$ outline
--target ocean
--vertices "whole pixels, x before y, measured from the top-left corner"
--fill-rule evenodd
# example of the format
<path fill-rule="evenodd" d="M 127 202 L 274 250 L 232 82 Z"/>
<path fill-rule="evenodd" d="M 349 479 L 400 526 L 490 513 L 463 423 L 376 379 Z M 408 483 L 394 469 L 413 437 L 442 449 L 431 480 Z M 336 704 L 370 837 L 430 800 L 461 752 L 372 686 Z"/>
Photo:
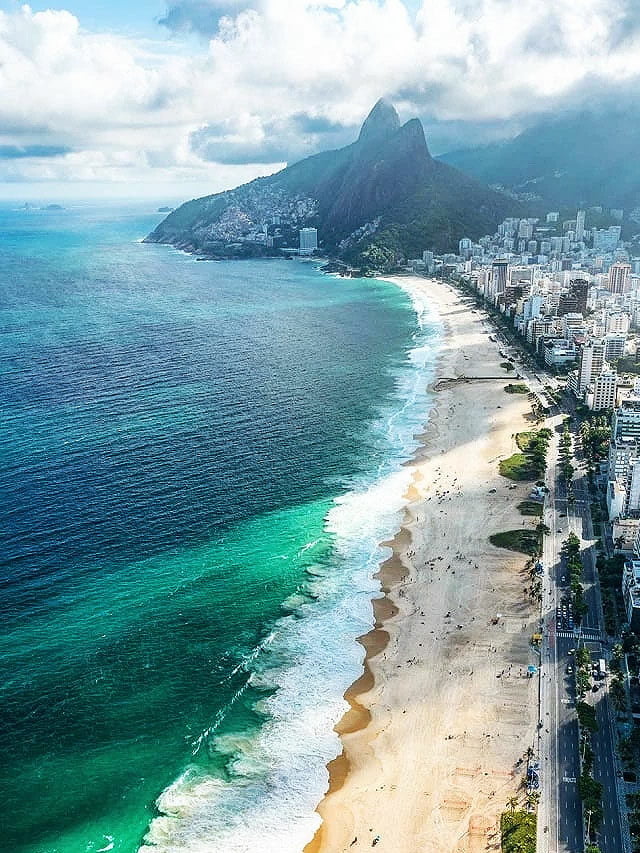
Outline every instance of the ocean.
<path fill-rule="evenodd" d="M 0 207 L 0 459 L 0 792 L 4 816 L 1 848 L 14 853 L 74 853 L 175 851 L 299 853 L 320 822 L 314 810 L 327 785 L 326 763 L 341 751 L 333 726 L 345 709 L 342 693 L 361 673 L 363 650 L 354 640 L 372 626 L 371 598 L 380 593 L 373 576 L 385 552 L 378 544 L 396 531 L 409 474 L 406 466 L 426 419 L 441 327 L 428 306 L 390 283 L 324 276 L 314 263 L 280 260 L 202 262 L 168 247 L 140 243 L 162 216 L 142 206 L 82 204 L 60 211 Z"/>

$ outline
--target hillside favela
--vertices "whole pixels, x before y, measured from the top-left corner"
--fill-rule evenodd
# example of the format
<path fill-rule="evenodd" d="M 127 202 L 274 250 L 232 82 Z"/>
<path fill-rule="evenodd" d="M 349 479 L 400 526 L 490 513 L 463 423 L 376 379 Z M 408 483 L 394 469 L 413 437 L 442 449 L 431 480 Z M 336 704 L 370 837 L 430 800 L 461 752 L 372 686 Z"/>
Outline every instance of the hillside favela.
<path fill-rule="evenodd" d="M 640 853 L 640 54 L 640 18 L 629 0 L 517 3 L 506 0 L 142 0 L 135 4 L 0 2 L 0 794 L 4 805 L 0 849 L 9 853 L 467 853 Z"/>

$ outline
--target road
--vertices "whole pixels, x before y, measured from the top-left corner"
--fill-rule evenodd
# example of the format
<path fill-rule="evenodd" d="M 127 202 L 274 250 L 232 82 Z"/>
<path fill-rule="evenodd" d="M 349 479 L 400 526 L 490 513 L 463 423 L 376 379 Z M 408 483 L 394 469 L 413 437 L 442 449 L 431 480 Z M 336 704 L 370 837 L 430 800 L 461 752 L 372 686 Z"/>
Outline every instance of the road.
<path fill-rule="evenodd" d="M 543 559 L 544 564 L 542 617 L 543 621 L 540 674 L 540 719 L 538 753 L 541 769 L 541 798 L 538 816 L 538 853 L 581 853 L 584 849 L 583 813 L 577 785 L 579 770 L 579 736 L 575 705 L 575 676 L 566 669 L 574 663 L 569 651 L 582 643 L 589 648 L 594 658 L 607 657 L 600 592 L 595 565 L 595 543 L 592 526 L 588 487 L 579 441 L 574 434 L 574 501 L 569 504 L 564 485 L 558 478 L 559 427 L 564 419 L 564 414 L 556 414 L 546 422 L 553 432 L 549 447 L 546 483 L 548 491 L 543 520 L 551 532 L 545 537 Z M 615 745 L 615 722 L 606 682 L 599 692 L 588 694 L 587 701 L 594 703 L 599 728 L 592 738 L 594 754 L 594 778 L 603 785 L 603 818 L 598 837 L 601 853 L 629 853 L 630 847 Z M 556 630 L 556 608 L 570 591 L 562 564 L 561 548 L 570 531 L 580 538 L 584 570 L 585 601 L 588 607 L 579 636 L 567 630 Z M 532 390 L 540 394 L 545 384 L 557 385 L 552 377 L 520 366 L 519 372 Z M 507 353 L 516 359 L 519 354 L 498 332 L 498 337 Z"/>
<path fill-rule="evenodd" d="M 594 778 L 603 785 L 603 819 L 599 834 L 599 845 L 602 853 L 622 853 L 629 850 L 629 838 L 625 810 L 621 808 L 623 795 L 619 774 L 621 770 L 615 747 L 615 714 L 608 690 L 608 682 L 604 682 L 603 689 L 593 696 L 599 730 L 592 735 L 594 754 Z M 574 524 L 574 531 L 582 540 L 583 554 L 585 598 L 589 609 L 585 619 L 585 625 L 591 625 L 600 630 L 602 639 L 606 641 L 600 591 L 595 564 L 596 557 L 587 478 L 582 467 L 577 472 L 574 481 L 575 504 L 570 511 Z M 607 657 L 606 643 L 591 647 L 602 657 Z M 578 442 L 577 464 L 582 463 Z"/>
<path fill-rule="evenodd" d="M 575 710 L 575 682 L 573 674 L 566 671 L 573 663 L 573 657 L 568 651 L 577 645 L 572 631 L 557 631 L 555 614 L 563 595 L 567 594 L 567 585 L 561 581 L 565 575 L 561 560 L 562 543 L 573 527 L 571 518 L 566 517 L 566 497 L 559 493 L 557 464 L 559 435 L 555 428 L 562 424 L 562 416 L 556 416 L 549 424 L 553 432 L 548 454 L 547 487 L 549 491 L 545 506 L 543 520 L 551 532 L 545 537 L 543 557 L 545 571 L 543 577 L 543 636 L 540 679 L 541 721 L 539 752 L 542 766 L 538 851 L 581 853 L 584 849 L 582 806 L 577 784 L 579 773 L 579 744 L 577 720 Z"/>

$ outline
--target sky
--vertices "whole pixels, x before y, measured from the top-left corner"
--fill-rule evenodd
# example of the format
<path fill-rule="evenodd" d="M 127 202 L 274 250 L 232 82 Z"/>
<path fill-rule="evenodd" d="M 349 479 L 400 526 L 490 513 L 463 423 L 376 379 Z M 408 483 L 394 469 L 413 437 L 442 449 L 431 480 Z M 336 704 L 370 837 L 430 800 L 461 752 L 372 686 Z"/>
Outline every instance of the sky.
<path fill-rule="evenodd" d="M 274 171 L 309 154 L 350 143 L 373 104 L 383 95 L 394 102 L 403 121 L 418 115 L 423 120 L 432 154 L 510 137 L 542 119 L 564 111 L 624 104 L 635 95 L 640 77 L 640 2 L 633 0 L 375 0 L 63 0 L 27 5 L 10 0 L 0 0 L 0 198 L 149 198 L 173 201 L 215 192 Z"/>

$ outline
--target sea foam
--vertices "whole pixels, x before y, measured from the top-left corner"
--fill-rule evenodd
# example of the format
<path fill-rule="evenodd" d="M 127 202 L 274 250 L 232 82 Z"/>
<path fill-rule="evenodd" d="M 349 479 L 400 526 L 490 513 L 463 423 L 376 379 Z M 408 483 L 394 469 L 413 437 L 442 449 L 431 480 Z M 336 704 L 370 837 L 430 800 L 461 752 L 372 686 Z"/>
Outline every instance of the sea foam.
<path fill-rule="evenodd" d="M 214 777 L 193 766 L 162 793 L 157 802 L 159 814 L 150 825 L 141 853 L 247 853 L 259 846 L 262 853 L 299 853 L 313 836 L 321 821 L 315 810 L 328 785 L 327 763 L 341 753 L 341 744 L 333 728 L 347 708 L 343 693 L 362 673 L 364 650 L 354 639 L 372 629 L 371 599 L 381 594 L 374 574 L 389 551 L 378 544 L 398 530 L 405 493 L 411 481 L 411 468 L 405 465 L 416 446 L 416 437 L 425 427 L 430 400 L 427 389 L 435 365 L 438 320 L 419 292 L 407 285 L 420 325 L 406 366 L 398 372 L 395 401 L 374 425 L 375 441 L 384 441 L 390 448 L 386 460 L 368 479 L 353 484 L 352 490 L 336 499 L 324 522 L 333 542 L 331 569 L 310 566 L 305 590 L 284 604 L 293 611 L 279 619 L 270 635 L 246 663 L 251 687 L 272 691 L 256 704 L 265 721 L 255 732 L 215 735 L 216 723 L 196 741 L 198 746 L 205 741 L 227 760 L 227 779 Z"/>

